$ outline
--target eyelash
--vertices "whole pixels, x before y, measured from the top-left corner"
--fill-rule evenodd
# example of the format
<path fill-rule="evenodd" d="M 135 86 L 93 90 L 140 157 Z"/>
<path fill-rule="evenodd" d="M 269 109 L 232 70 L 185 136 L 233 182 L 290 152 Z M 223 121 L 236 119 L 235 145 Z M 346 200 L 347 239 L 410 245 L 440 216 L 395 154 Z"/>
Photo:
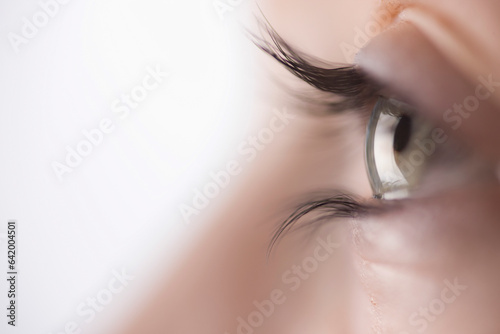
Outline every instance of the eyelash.
<path fill-rule="evenodd" d="M 295 76 L 318 90 L 339 96 L 344 98 L 340 101 L 328 104 L 332 112 L 341 112 L 350 109 L 360 109 L 364 108 L 379 95 L 381 87 L 361 71 L 358 67 L 350 65 L 341 65 L 331 68 L 321 67 L 313 65 L 313 63 L 322 64 L 328 66 L 319 60 L 301 53 L 287 43 L 267 22 L 259 21 L 259 28 L 261 36 L 269 36 L 267 39 L 249 31 L 250 37 L 256 46 L 279 62 Z"/>
<path fill-rule="evenodd" d="M 351 109 L 365 109 L 379 95 L 381 88 L 378 84 L 369 79 L 359 68 L 351 65 L 342 65 L 335 68 L 326 68 L 315 66 L 313 62 L 321 64 L 321 61 L 300 53 L 283 40 L 278 34 L 267 22 L 259 21 L 259 29 L 262 36 L 267 36 L 267 39 L 250 32 L 250 37 L 256 46 L 279 62 L 295 76 L 318 90 L 343 99 L 335 102 L 328 102 L 328 111 L 338 113 Z M 350 219 L 363 217 L 398 206 L 402 200 L 389 202 L 380 200 L 363 201 L 352 195 L 342 192 L 335 192 L 321 196 L 317 199 L 312 199 L 298 206 L 293 213 L 289 215 L 287 219 L 280 223 L 272 236 L 268 250 L 268 257 L 284 235 L 295 229 L 312 225 L 316 226 L 324 222 L 340 218 L 346 218 Z M 297 223 L 303 218 L 312 212 L 319 213 L 317 217 L 297 227 Z"/>
<path fill-rule="evenodd" d="M 331 191 L 328 193 L 322 192 L 308 195 L 309 199 L 298 205 L 292 213 L 283 221 L 276 228 L 269 243 L 267 255 L 269 258 L 274 249 L 285 235 L 303 228 L 312 227 L 316 228 L 326 223 L 330 223 L 337 219 L 357 219 L 370 217 L 395 211 L 405 206 L 409 199 L 387 200 L 376 199 L 364 200 L 354 195 L 339 191 Z M 317 214 L 314 218 L 306 220 L 304 223 L 300 223 L 302 219 L 307 219 L 307 216 L 312 213 Z"/>
<path fill-rule="evenodd" d="M 340 192 L 334 194 L 317 196 L 319 199 L 310 200 L 298 206 L 294 212 L 284 221 L 277 227 L 272 237 L 268 250 L 268 257 L 272 252 L 273 248 L 277 245 L 282 237 L 287 233 L 293 230 L 301 219 L 312 212 L 320 213 L 320 215 L 306 224 L 301 225 L 300 227 L 315 225 L 338 218 L 356 218 L 364 215 L 371 211 L 374 207 L 362 202 L 352 195 Z"/>

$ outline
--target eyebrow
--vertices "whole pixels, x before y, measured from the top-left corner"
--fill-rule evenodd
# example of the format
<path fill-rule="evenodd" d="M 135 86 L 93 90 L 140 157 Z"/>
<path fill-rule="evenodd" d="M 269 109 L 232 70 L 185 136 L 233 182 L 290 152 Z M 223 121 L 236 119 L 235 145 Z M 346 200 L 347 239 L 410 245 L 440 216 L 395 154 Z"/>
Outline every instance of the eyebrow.
<path fill-rule="evenodd" d="M 320 91 L 332 94 L 342 99 L 332 102 L 328 102 L 329 109 L 334 112 L 341 112 L 350 109 L 358 109 L 366 107 L 371 100 L 377 96 L 380 90 L 380 86 L 368 77 L 358 66 L 342 64 L 329 64 L 299 51 L 284 40 L 267 21 L 258 19 L 258 25 L 260 36 L 250 31 L 250 36 L 255 45 L 260 49 L 275 59 L 296 77 Z"/>

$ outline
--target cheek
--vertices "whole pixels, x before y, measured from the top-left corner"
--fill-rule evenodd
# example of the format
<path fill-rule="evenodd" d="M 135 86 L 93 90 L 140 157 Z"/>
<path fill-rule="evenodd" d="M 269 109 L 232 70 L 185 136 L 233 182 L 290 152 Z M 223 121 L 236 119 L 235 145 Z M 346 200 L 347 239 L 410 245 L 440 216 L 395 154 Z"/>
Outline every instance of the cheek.
<path fill-rule="evenodd" d="M 395 212 L 365 221 L 359 221 L 353 224 L 353 253 L 366 298 L 370 301 L 372 321 L 383 329 L 412 333 L 424 330 L 428 333 L 441 333 L 456 330 L 461 333 L 500 329 L 500 319 L 495 315 L 500 307 L 500 213 L 500 191 L 497 186 L 483 185 L 453 191 L 439 197 L 416 200 L 403 206 Z"/>

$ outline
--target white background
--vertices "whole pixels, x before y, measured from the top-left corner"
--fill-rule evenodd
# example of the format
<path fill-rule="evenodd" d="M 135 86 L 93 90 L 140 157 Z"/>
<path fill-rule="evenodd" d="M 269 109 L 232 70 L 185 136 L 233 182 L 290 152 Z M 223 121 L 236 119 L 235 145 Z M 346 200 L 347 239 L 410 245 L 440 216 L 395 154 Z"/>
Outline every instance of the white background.
<path fill-rule="evenodd" d="M 226 13 L 223 21 L 214 10 L 212 0 L 171 1 L 167 0 L 73 0 L 59 8 L 57 14 L 16 52 L 9 41 L 9 33 L 21 34 L 24 16 L 32 22 L 33 15 L 41 10 L 38 1 L 1 1 L 0 7 L 0 233 L 5 233 L 8 219 L 18 220 L 19 245 L 18 328 L 6 326 L 7 318 L 1 310 L 0 333 L 44 334 L 64 332 L 64 325 L 71 320 L 81 325 L 84 334 L 95 324 L 85 324 L 76 313 L 77 306 L 103 289 L 112 277 L 112 271 L 124 268 L 136 277 L 134 289 L 141 295 L 141 283 L 159 262 L 174 258 L 183 235 L 197 227 L 185 225 L 179 213 L 179 203 L 190 203 L 194 188 L 204 185 L 210 171 L 222 168 L 234 153 L 251 117 L 252 64 L 248 56 L 252 47 L 238 22 L 245 3 Z M 65 161 L 67 145 L 74 148 L 84 138 L 81 131 L 96 128 L 103 118 L 110 118 L 116 127 L 73 172 L 58 180 L 50 164 Z M 112 110 L 113 101 L 137 86 L 147 74 L 146 68 L 158 65 L 171 75 L 125 119 L 121 120 Z M 3 238 L 0 256 L 1 278 L 6 274 L 6 246 Z M 101 323 L 109 309 L 117 309 L 123 297 L 119 295 L 95 321 Z M 3 278 L 0 284 L 0 309 L 5 310 L 7 289 Z"/>

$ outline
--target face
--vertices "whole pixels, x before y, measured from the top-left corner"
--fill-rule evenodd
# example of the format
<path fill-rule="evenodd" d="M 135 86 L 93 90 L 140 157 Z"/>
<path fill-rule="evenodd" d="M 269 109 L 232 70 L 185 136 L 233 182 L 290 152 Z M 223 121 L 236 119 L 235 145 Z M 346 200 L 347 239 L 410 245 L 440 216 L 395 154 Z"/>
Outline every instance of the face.
<path fill-rule="evenodd" d="M 368 133 L 358 132 L 356 136 L 366 136 L 367 164 L 366 182 L 355 186 L 353 190 L 368 207 L 366 213 L 351 221 L 352 244 L 350 251 L 355 266 L 359 284 L 348 287 L 355 290 L 348 316 L 353 321 L 345 328 L 354 333 L 493 333 L 500 330 L 498 314 L 500 307 L 500 175 L 500 65 L 499 22 L 500 2 L 484 0 L 423 0 L 419 1 L 383 1 L 382 5 L 369 1 L 286 1 L 270 1 L 266 8 L 271 24 L 284 39 L 308 53 L 338 64 L 354 61 L 354 69 L 360 72 L 370 88 L 370 96 L 354 97 L 366 102 L 348 107 L 371 117 Z M 358 172 L 361 161 L 356 160 L 350 170 Z M 370 182 L 375 199 L 365 195 Z M 289 23 L 294 15 L 305 19 Z M 284 14 L 278 10 L 284 6 L 289 10 Z"/>

